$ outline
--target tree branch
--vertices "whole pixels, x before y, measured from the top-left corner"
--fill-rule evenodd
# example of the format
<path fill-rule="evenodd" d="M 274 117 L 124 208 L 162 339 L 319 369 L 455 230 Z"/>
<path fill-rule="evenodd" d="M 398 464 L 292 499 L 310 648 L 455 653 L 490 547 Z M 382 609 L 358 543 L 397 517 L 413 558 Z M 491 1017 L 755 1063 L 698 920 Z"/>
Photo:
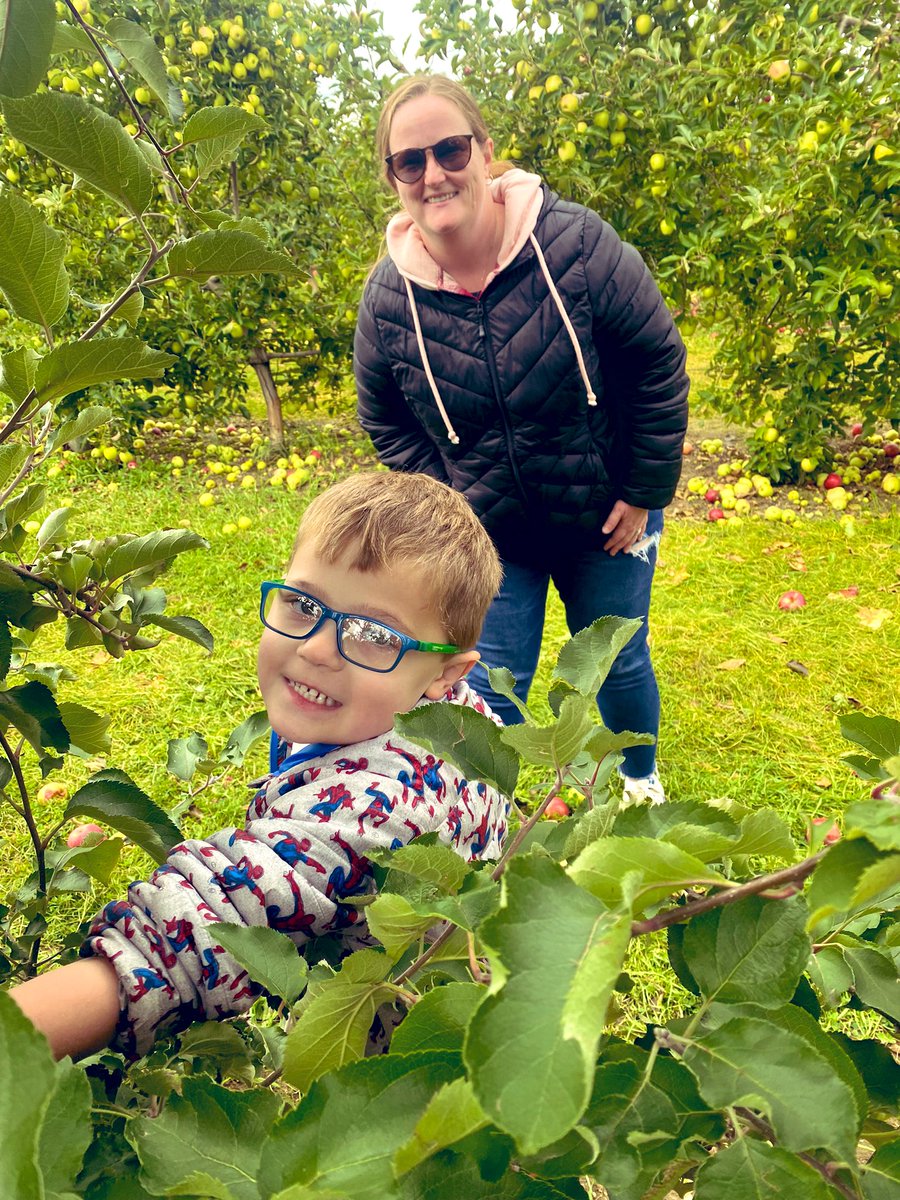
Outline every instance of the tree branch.
<path fill-rule="evenodd" d="M 651 918 L 633 923 L 631 929 L 632 937 L 654 932 L 688 920 L 701 913 L 739 901 L 747 897 L 777 889 L 784 889 L 785 885 L 802 883 L 815 869 L 826 851 L 823 850 L 798 864 L 774 873 L 757 878 L 728 890 L 707 895 L 702 899 L 662 912 Z M 784 890 L 778 898 L 783 898 L 794 893 Z"/>

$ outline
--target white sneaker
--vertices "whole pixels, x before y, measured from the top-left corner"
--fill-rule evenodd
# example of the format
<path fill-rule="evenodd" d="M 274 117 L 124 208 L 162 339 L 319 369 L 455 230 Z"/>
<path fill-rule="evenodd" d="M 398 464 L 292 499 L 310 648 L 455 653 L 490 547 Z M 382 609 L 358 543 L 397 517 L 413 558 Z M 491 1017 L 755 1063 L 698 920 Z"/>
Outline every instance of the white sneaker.
<path fill-rule="evenodd" d="M 620 802 L 620 809 L 646 804 L 651 805 L 659 805 L 665 803 L 666 798 L 663 786 L 656 773 L 643 778 L 634 778 L 622 775 L 623 791 L 622 798 Z"/>

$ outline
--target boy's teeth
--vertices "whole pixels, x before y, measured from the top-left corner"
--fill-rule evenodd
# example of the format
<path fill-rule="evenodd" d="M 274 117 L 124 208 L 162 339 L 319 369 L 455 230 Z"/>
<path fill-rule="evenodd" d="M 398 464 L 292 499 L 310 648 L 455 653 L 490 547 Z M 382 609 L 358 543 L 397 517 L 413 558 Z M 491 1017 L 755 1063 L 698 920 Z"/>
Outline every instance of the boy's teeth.
<path fill-rule="evenodd" d="M 337 702 L 324 694 L 302 683 L 293 681 L 289 681 L 293 690 L 303 698 L 322 706 L 331 707 L 336 706 Z"/>

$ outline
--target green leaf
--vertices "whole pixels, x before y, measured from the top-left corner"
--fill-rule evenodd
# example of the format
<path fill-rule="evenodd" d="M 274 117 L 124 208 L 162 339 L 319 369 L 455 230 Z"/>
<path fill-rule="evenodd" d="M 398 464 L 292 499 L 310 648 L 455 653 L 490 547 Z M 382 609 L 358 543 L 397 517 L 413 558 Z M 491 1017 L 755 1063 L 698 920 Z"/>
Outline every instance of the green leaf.
<path fill-rule="evenodd" d="M 488 668 L 488 676 L 491 689 L 496 693 L 504 697 L 514 704 L 523 717 L 527 720 L 530 714 L 527 705 L 523 703 L 515 693 L 514 689 L 516 681 L 511 671 L 507 667 Z"/>
<path fill-rule="evenodd" d="M 885 1045 L 873 1039 L 855 1039 L 837 1031 L 828 1035 L 841 1047 L 851 1060 L 862 1078 L 875 1106 L 896 1109 L 900 1101 L 900 1072 L 892 1055 Z"/>
<path fill-rule="evenodd" d="M 344 960 L 338 973 L 332 978 L 311 985 L 294 1028 L 289 1035 L 285 1049 L 284 1074 L 286 1081 L 302 1092 L 308 1091 L 313 1082 L 324 1074 L 363 1057 L 370 1028 L 378 1008 L 395 995 L 394 990 L 384 983 L 391 963 L 384 954 L 372 948 L 355 952 Z"/>
<path fill-rule="evenodd" d="M 299 274 L 299 269 L 285 253 L 269 249 L 265 241 L 253 234 L 236 230 L 203 232 L 176 244 L 166 257 L 169 275 L 205 281 L 209 276 L 254 275 L 270 272 L 281 274 Z"/>
<path fill-rule="evenodd" d="M 391 962 L 396 962 L 407 948 L 425 934 L 436 922 L 436 915 L 431 912 L 421 913 L 405 897 L 382 892 L 366 910 L 367 924 L 372 935 L 383 947 Z"/>
<path fill-rule="evenodd" d="M 209 543 L 197 534 L 185 529 L 174 529 L 154 532 L 130 539 L 114 549 L 104 565 L 104 576 L 111 581 L 149 569 L 157 570 L 178 554 L 197 549 L 209 549 Z"/>
<path fill-rule="evenodd" d="M 743 1105 L 762 1112 L 772 1125 L 780 1146 L 798 1152 L 826 1147 L 846 1161 L 853 1161 L 856 1147 L 852 1132 L 857 1120 L 853 1090 L 839 1077 L 830 1063 L 810 1049 L 807 1040 L 766 1020 L 738 1017 L 686 1043 L 682 1059 L 696 1077 L 702 1098 L 713 1108 Z"/>
<path fill-rule="evenodd" d="M 267 712 L 263 710 L 253 714 L 233 730 L 229 737 L 225 747 L 219 756 L 219 762 L 240 766 L 251 746 L 270 731 L 270 725 Z"/>
<path fill-rule="evenodd" d="M 550 765 L 560 771 L 577 756 L 595 726 L 588 706 L 593 703 L 582 696 L 569 694 L 563 699 L 558 718 L 551 726 L 544 727 L 528 724 L 513 725 L 503 729 L 501 735 L 504 742 L 512 747 L 526 762 L 537 765 Z"/>
<path fill-rule="evenodd" d="M 108 884 L 113 872 L 118 864 L 123 846 L 123 838 L 105 838 L 93 844 L 86 844 L 65 850 L 60 856 L 54 870 L 59 871 L 73 867 L 103 884 Z"/>
<path fill-rule="evenodd" d="M 240 926 L 221 922 L 210 934 L 247 970 L 252 980 L 263 987 L 271 994 L 292 1004 L 305 989 L 308 969 L 295 944 L 282 933 L 265 926 Z"/>
<path fill-rule="evenodd" d="M 868 800 L 849 805 L 845 811 L 844 822 L 845 838 L 863 837 L 883 851 L 900 851 L 900 805 L 887 800 Z"/>
<path fill-rule="evenodd" d="M 281 1102 L 273 1093 L 258 1090 L 240 1093 L 221 1087 L 208 1078 L 187 1076 L 183 1079 L 181 1096 L 173 1092 L 160 1114 L 153 1118 L 141 1116 L 128 1123 L 126 1134 L 141 1160 L 143 1184 L 155 1195 L 173 1194 L 171 1189 L 201 1172 L 227 1187 L 236 1200 L 259 1200 L 255 1179 L 264 1139 L 274 1124 Z"/>
<path fill-rule="evenodd" d="M 640 1047 L 613 1040 L 604 1049 L 597 1066 L 592 1097 L 583 1121 L 598 1140 L 599 1153 L 589 1172 L 615 1196 L 630 1200 L 658 1193 L 653 1188 L 681 1160 L 706 1156 L 692 1147 L 692 1142 L 715 1143 L 725 1130 L 721 1115 L 709 1111 L 701 1100 L 691 1073 L 673 1058 L 658 1055 L 654 1060 Z M 658 1194 L 664 1194 L 669 1189 L 662 1187 Z"/>
<path fill-rule="evenodd" d="M 47 448 L 48 453 L 54 449 L 78 438 L 86 436 L 109 422 L 113 414 L 110 408 L 100 405 L 90 405 L 80 410 L 74 418 L 63 422 L 53 431 L 48 439 Z"/>
<path fill-rule="evenodd" d="M 807 909 L 799 898 L 780 901 L 749 897 L 741 902 L 715 909 L 694 917 L 685 928 L 681 952 L 704 998 L 728 1004 L 751 1002 L 775 1010 L 790 1001 L 811 954 L 811 942 L 805 930 Z"/>
<path fill-rule="evenodd" d="M 69 735 L 72 749 L 80 750 L 87 756 L 107 753 L 111 746 L 111 740 L 107 731 L 111 720 L 109 716 L 100 714 L 81 704 L 73 701 L 60 701 L 59 706 L 60 717 Z"/>
<path fill-rule="evenodd" d="M 250 1065 L 251 1061 L 248 1045 L 241 1036 L 236 1026 L 216 1021 L 208 1021 L 193 1025 L 181 1035 L 179 1051 L 182 1058 L 196 1057 L 206 1060 L 206 1064 L 214 1062 L 222 1069 Z"/>
<path fill-rule="evenodd" d="M 154 188 L 149 167 L 120 122 L 81 97 L 48 90 L 44 93 L 17 99 L 3 98 L 0 102 L 9 132 L 35 150 L 76 174 L 88 185 L 112 198 L 132 213 L 142 214 L 152 201 Z"/>
<path fill-rule="evenodd" d="M 17 474 L 27 459 L 29 451 L 26 446 L 14 444 L 7 444 L 0 447 L 0 489 L 4 489 L 7 485 Z"/>
<path fill-rule="evenodd" d="M 831 927 L 839 921 L 834 919 L 850 911 L 854 895 L 864 872 L 882 859 L 881 853 L 866 839 L 857 838 L 849 840 L 843 840 L 830 847 L 813 874 L 807 893 L 807 901 L 810 912 L 808 927 L 812 932 L 823 926 Z"/>
<path fill-rule="evenodd" d="M 185 738 L 169 739 L 167 750 L 167 770 L 177 778 L 185 782 L 189 782 L 195 773 L 198 763 L 206 758 L 208 754 L 208 742 L 199 734 L 195 732 Z"/>
<path fill-rule="evenodd" d="M 743 1136 L 719 1151 L 702 1164 L 697 1173 L 694 1194 L 696 1200 L 761 1200 L 836 1200 L 837 1194 L 817 1171 L 789 1151 Z"/>
<path fill-rule="evenodd" d="M 18 623 L 33 606 L 32 596 L 41 586 L 32 578 L 18 574 L 6 563 L 0 560 L 0 612 L 13 623 Z"/>
<path fill-rule="evenodd" d="M 495 787 L 504 795 L 511 796 L 514 791 L 519 769 L 518 755 L 504 743 L 501 729 L 489 718 L 472 709 L 458 705 L 432 703 L 419 705 L 409 712 L 396 715 L 396 728 L 406 738 L 455 764 L 469 779 L 480 780 Z"/>
<path fill-rule="evenodd" d="M 67 311 L 69 300 L 69 282 L 65 264 L 66 238 L 47 224 L 38 209 L 8 189 L 0 190 L 0 245 L 4 246 L 0 260 L 0 290 L 5 296 L 8 306 L 22 319 L 49 329 Z"/>
<path fill-rule="evenodd" d="M 562 648 L 551 678 L 551 687 L 560 680 L 587 698 L 594 695 L 604 681 L 615 658 L 624 645 L 635 635 L 642 623 L 639 619 L 630 619 L 613 616 L 603 616 L 576 634 Z"/>
<path fill-rule="evenodd" d="M 652 734 L 644 733 L 638 733 L 626 730 L 614 732 L 603 727 L 597 727 L 595 731 L 585 744 L 585 749 L 594 761 L 601 762 L 607 755 L 617 754 L 622 750 L 633 746 L 654 744 L 656 739 Z M 566 703 L 563 699 L 563 708 Z"/>
<path fill-rule="evenodd" d="M 20 404 L 32 389 L 37 365 L 40 360 L 35 351 L 29 348 L 23 348 L 0 356 L 0 392 L 10 397 L 16 404 Z M 4 447 L 5 449 L 25 449 L 18 447 Z"/>
<path fill-rule="evenodd" d="M 898 983 L 896 968 L 890 956 L 874 946 L 861 944 L 844 947 L 844 960 L 853 972 L 853 990 L 860 1001 L 867 1007 L 883 1013 L 896 1022 L 900 1022 L 900 987 Z"/>
<path fill-rule="evenodd" d="M 882 1145 L 869 1160 L 862 1172 L 863 1189 L 866 1200 L 895 1200 L 900 1186 L 900 1137 Z"/>
<path fill-rule="evenodd" d="M 45 504 L 46 500 L 46 489 L 43 484 L 32 483 L 10 500 L 0 515 L 5 521 L 7 529 L 12 529 L 18 524 L 24 521 Z"/>
<path fill-rule="evenodd" d="M 90 1084 L 84 1070 L 73 1065 L 68 1058 L 56 1064 L 55 1088 L 45 1111 L 39 1133 L 38 1162 L 47 1195 L 73 1191 L 85 1153 L 92 1140 L 91 1113 L 92 1097 Z"/>
<path fill-rule="evenodd" d="M 43 1114 L 57 1082 L 57 1069 L 51 1057 L 48 1044 L 7 995 L 0 993 L 0 1078 L 7 1082 L 0 1092 L 0 1177 L 3 1181 L 3 1190 L 9 1197 L 36 1198 L 45 1194 L 37 1159 Z M 14 1079 L 15 1087 L 8 1086 Z"/>
<path fill-rule="evenodd" d="M 422 997 L 393 1034 L 391 1045 L 391 1053 L 406 1054 L 423 1050 L 441 1050 L 461 1054 L 465 1031 L 474 1012 L 486 995 L 485 987 L 467 982 L 448 984 L 434 988 Z"/>
<path fill-rule="evenodd" d="M 830 1007 L 836 1007 L 840 996 L 851 989 L 853 984 L 853 974 L 845 960 L 842 947 L 835 945 L 825 945 L 813 954 L 807 966 L 808 974 L 823 996 L 824 1003 Z"/>
<path fill-rule="evenodd" d="M 27 96 L 39 86 L 48 68 L 56 23 L 54 0 L 0 0 L 0 95 L 15 97 Z"/>
<path fill-rule="evenodd" d="M 60 711 L 53 693 L 45 684 L 37 681 L 30 682 L 0 692 L 0 723 L 10 723 L 23 735 L 40 757 L 45 749 L 69 750 L 69 736 L 61 719 Z"/>
<path fill-rule="evenodd" d="M 427 844 L 421 838 L 392 852 L 387 852 L 382 859 L 390 869 L 383 891 L 398 891 L 403 890 L 395 885 L 405 877 L 427 884 L 435 895 L 456 893 L 473 872 L 473 868 L 450 847 L 438 842 Z"/>
<path fill-rule="evenodd" d="M 123 834 L 142 848 L 158 863 L 164 861 L 169 851 L 182 840 L 181 832 L 165 813 L 122 772 L 107 770 L 98 772 L 73 794 L 63 815 L 65 820 L 80 816 L 105 823 Z"/>
<path fill-rule="evenodd" d="M 196 144 L 196 163 L 199 175 L 203 177 L 222 162 L 229 161 L 248 133 L 265 129 L 267 125 L 263 119 L 236 106 L 202 107 L 188 119 L 183 129 L 182 146 Z"/>
<path fill-rule="evenodd" d="M 689 885 L 727 884 L 725 876 L 670 843 L 643 838 L 624 838 L 613 836 L 592 842 L 567 869 L 571 878 L 609 907 L 621 905 L 627 894 L 631 899 L 632 912 L 636 913 Z"/>
<path fill-rule="evenodd" d="M 409 1141 L 434 1092 L 459 1074 L 458 1062 L 434 1051 L 402 1055 L 386 1054 L 351 1063 L 319 1080 L 297 1107 L 280 1122 L 263 1146 L 258 1176 L 259 1195 L 269 1198 L 293 1184 L 306 1185 L 314 1196 L 330 1191 L 349 1194 L 355 1200 L 385 1200 L 396 1195 L 392 1162 L 397 1150 Z"/>
<path fill-rule="evenodd" d="M 126 19 L 116 17 L 107 21 L 103 31 L 144 80 L 150 89 L 164 104 L 172 121 L 178 121 L 184 113 L 184 106 L 179 89 L 174 86 L 168 76 L 164 60 L 151 35 L 139 25 Z"/>
<path fill-rule="evenodd" d="M 211 655 L 214 649 L 214 638 L 212 633 L 196 618 L 185 616 L 177 616 L 156 613 L 148 615 L 144 620 L 144 624 L 153 625 L 199 645 Z"/>
<path fill-rule="evenodd" d="M 463 1054 L 480 1104 L 496 1125 L 515 1138 L 521 1153 L 534 1153 L 565 1135 L 581 1117 L 590 1096 L 596 1051 L 614 986 L 620 974 L 630 935 L 630 918 L 612 913 L 569 880 L 560 866 L 541 855 L 512 859 L 502 881 L 504 900 L 499 912 L 483 924 L 481 931 L 492 969 L 491 992 L 471 1020 Z"/>
<path fill-rule="evenodd" d="M 416 1126 L 411 1138 L 397 1150 L 394 1156 L 394 1169 L 398 1176 L 404 1175 L 441 1149 L 447 1148 L 468 1135 L 488 1125 L 488 1120 L 474 1096 L 471 1083 L 466 1078 L 458 1078 L 446 1084 L 435 1094 Z"/>
<path fill-rule="evenodd" d="M 126 336 L 100 338 L 87 342 L 63 344 L 50 351 L 40 362 L 35 373 L 34 385 L 39 403 L 45 403 L 98 384 L 127 378 L 142 379 L 157 378 L 176 360 L 176 356 L 147 347 L 140 339 Z"/>
<path fill-rule="evenodd" d="M 37 534 L 38 546 L 43 549 L 49 545 L 54 545 L 64 540 L 66 533 L 66 527 L 71 508 L 66 507 L 53 510 L 42 523 Z"/>
<path fill-rule="evenodd" d="M 900 720 L 880 715 L 872 716 L 856 712 L 839 717 L 841 734 L 848 740 L 860 746 L 870 755 L 880 762 L 900 753 Z"/>
<path fill-rule="evenodd" d="M 114 315 L 116 320 L 123 321 L 133 329 L 144 310 L 144 296 L 139 290 L 129 296 L 116 310 Z"/>
<path fill-rule="evenodd" d="M 64 53 L 68 51 L 83 51 L 87 53 L 93 53 L 93 45 L 86 33 L 81 27 L 68 24 L 63 21 L 58 21 L 54 32 L 52 53 Z"/>

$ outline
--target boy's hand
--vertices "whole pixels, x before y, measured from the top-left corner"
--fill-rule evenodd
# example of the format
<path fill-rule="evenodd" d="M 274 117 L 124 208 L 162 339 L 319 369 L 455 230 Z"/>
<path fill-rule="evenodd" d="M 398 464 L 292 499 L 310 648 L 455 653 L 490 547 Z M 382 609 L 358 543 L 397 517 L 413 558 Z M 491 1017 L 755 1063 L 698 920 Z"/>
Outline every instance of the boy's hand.
<path fill-rule="evenodd" d="M 48 972 L 11 989 L 9 995 L 39 1031 L 47 1037 L 54 1057 L 59 1059 L 67 1055 L 76 1058 L 95 1052 L 108 1044 L 113 1037 L 120 1013 L 118 977 L 112 965 L 104 958 L 94 956 Z"/>
<path fill-rule="evenodd" d="M 612 556 L 621 551 L 627 550 L 645 534 L 649 510 L 627 504 L 621 500 L 617 500 L 602 527 L 602 533 L 611 535 L 602 547 Z"/>

